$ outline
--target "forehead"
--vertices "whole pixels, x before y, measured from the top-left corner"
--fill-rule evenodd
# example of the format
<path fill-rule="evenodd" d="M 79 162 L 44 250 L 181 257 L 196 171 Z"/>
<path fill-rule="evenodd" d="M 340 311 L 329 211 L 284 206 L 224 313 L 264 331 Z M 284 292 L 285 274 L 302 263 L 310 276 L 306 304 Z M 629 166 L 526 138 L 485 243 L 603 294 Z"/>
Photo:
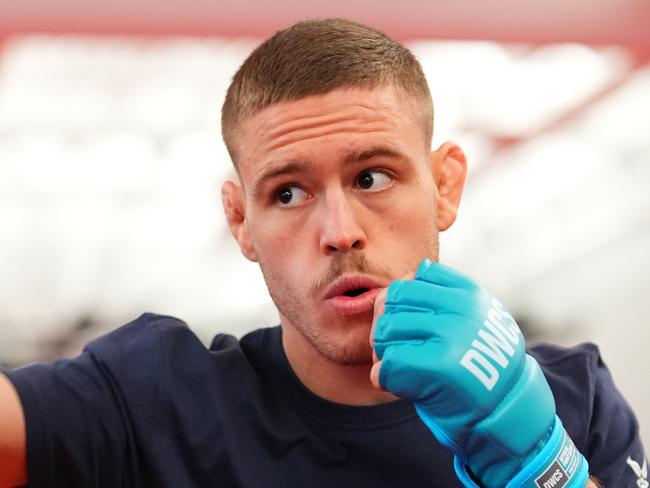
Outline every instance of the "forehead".
<path fill-rule="evenodd" d="M 372 89 L 362 88 L 352 88 L 338 89 L 328 93 L 275 104 L 260 111 L 242 125 L 239 142 L 238 158 L 240 175 L 245 182 L 249 181 L 267 165 L 279 160 L 336 158 L 351 151 L 363 151 L 365 146 L 385 145 L 394 150 L 408 150 L 409 146 L 420 151 L 425 144 L 424 131 L 418 125 L 415 102 L 399 93 L 391 85 Z"/>

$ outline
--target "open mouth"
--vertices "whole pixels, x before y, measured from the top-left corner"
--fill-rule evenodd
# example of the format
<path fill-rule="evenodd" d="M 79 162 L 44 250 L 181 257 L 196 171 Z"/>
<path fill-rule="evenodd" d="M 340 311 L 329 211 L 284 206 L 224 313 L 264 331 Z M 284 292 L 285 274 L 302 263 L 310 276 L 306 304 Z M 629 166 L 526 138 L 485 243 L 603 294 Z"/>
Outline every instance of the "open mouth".
<path fill-rule="evenodd" d="M 387 285 L 382 282 L 372 277 L 360 275 L 343 276 L 332 283 L 326 293 L 324 297 L 327 306 L 341 316 L 349 316 L 362 315 L 366 318 L 373 312 L 375 299 L 382 287 Z"/>
<path fill-rule="evenodd" d="M 365 293 L 370 290 L 368 289 L 370 288 L 365 288 L 361 287 L 363 288 L 356 288 L 348 290 L 343 293 L 344 296 L 352 297 L 356 297 Z"/>

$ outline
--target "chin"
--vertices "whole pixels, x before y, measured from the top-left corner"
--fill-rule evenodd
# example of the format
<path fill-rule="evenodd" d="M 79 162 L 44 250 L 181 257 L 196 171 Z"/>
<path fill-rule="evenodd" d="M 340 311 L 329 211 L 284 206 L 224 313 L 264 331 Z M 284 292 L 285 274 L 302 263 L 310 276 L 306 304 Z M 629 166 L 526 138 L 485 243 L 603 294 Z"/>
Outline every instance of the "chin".
<path fill-rule="evenodd" d="M 369 343 L 369 338 L 372 322 L 372 314 L 344 317 L 334 314 L 324 314 L 317 317 L 311 317 L 306 320 L 292 308 L 279 308 L 281 320 L 285 325 L 290 324 L 311 346 L 319 355 L 331 363 L 341 366 L 357 367 L 362 366 L 371 366 L 373 362 L 372 348 Z"/>
<path fill-rule="evenodd" d="M 350 349 L 341 350 L 328 354 L 320 353 L 329 361 L 339 366 L 352 367 L 372 366 L 373 363 L 372 358 L 372 351 L 368 345 L 364 350 L 348 350 Z"/>
<path fill-rule="evenodd" d="M 358 326 L 348 331 L 353 333 L 342 334 L 337 337 L 320 337 L 317 343 L 312 343 L 316 349 L 324 358 L 333 363 L 342 366 L 358 367 L 359 366 L 369 366 L 373 365 L 372 349 L 369 344 L 370 325 L 368 324 L 362 327 Z"/>

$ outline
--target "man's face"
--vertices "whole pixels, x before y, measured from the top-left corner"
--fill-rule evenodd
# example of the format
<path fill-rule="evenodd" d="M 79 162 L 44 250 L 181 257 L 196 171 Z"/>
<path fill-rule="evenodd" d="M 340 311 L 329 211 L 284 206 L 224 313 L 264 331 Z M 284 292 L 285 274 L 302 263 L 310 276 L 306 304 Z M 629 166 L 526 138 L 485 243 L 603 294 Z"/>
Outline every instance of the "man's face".
<path fill-rule="evenodd" d="M 435 261 L 438 257 L 437 189 L 434 179 L 435 154 L 426 145 L 427 139 L 412 102 L 388 86 L 374 89 L 341 89 L 325 94 L 273 105 L 261 111 L 244 124 L 239 142 L 239 168 L 243 192 L 242 196 L 245 236 L 250 245 L 248 257 L 259 262 L 271 295 L 279 311 L 283 327 L 294 327 L 324 358 L 341 365 L 371 364 L 371 350 L 368 343 L 374 297 L 380 288 L 415 268 L 425 256 Z"/>

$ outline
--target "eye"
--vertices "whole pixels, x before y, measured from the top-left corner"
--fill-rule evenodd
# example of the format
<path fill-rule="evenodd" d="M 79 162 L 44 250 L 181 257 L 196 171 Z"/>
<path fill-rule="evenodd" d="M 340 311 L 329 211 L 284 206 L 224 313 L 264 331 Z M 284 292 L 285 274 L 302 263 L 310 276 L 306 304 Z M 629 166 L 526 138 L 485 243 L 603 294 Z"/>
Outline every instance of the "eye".
<path fill-rule="evenodd" d="M 356 185 L 363 190 L 374 191 L 379 191 L 391 185 L 393 181 L 393 178 L 387 174 L 379 171 L 373 171 L 370 170 L 361 172 L 356 178 Z"/>
<path fill-rule="evenodd" d="M 299 205 L 308 199 L 309 197 L 308 193 L 299 187 L 294 185 L 287 185 L 289 186 L 284 186 L 275 192 L 275 200 L 283 207 L 291 207 Z"/>

